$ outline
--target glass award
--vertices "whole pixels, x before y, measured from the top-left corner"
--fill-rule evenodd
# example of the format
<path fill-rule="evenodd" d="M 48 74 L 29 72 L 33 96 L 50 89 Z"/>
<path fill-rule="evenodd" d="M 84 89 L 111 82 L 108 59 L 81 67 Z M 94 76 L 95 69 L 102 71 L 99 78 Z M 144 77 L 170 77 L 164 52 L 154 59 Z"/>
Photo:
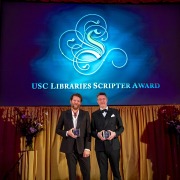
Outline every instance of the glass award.
<path fill-rule="evenodd" d="M 78 137 L 80 137 L 80 129 L 74 129 L 73 132 L 73 134 L 77 136 Z"/>
<path fill-rule="evenodd" d="M 103 137 L 103 138 L 107 139 L 107 137 L 108 139 L 111 134 L 109 131 L 103 131 L 103 135 L 102 133 Z"/>

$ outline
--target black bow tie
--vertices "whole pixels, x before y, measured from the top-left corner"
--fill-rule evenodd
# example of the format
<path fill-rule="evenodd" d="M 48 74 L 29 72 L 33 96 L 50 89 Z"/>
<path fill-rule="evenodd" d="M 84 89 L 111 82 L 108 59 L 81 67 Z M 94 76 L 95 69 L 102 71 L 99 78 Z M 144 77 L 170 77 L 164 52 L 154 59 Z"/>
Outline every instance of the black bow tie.
<path fill-rule="evenodd" d="M 106 109 L 101 110 L 102 113 L 106 112 L 107 114 L 108 110 Z"/>

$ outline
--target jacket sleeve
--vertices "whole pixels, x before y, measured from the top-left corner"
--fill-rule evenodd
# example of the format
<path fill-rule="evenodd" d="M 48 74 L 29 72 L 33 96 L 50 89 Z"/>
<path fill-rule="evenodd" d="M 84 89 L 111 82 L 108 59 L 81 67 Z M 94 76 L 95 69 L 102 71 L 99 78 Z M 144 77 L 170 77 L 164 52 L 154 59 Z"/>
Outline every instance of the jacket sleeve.
<path fill-rule="evenodd" d="M 66 112 L 62 112 L 59 119 L 56 129 L 56 133 L 59 135 L 63 136 L 61 137 L 66 137 L 66 130 L 63 129 L 64 123 L 64 113 Z"/>
<path fill-rule="evenodd" d="M 117 127 L 115 131 L 116 132 L 116 136 L 118 136 L 124 131 L 124 127 L 122 121 L 122 119 L 121 119 L 119 111 L 115 109 L 116 119 L 116 123 Z"/>
<path fill-rule="evenodd" d="M 97 130 L 95 124 L 95 113 L 92 113 L 92 114 L 91 118 L 92 116 L 91 121 L 91 134 L 94 138 L 98 138 L 97 135 Z"/>
<path fill-rule="evenodd" d="M 86 134 L 85 145 L 85 149 L 90 149 L 91 151 L 91 132 L 90 117 L 89 112 L 86 112 Z"/>

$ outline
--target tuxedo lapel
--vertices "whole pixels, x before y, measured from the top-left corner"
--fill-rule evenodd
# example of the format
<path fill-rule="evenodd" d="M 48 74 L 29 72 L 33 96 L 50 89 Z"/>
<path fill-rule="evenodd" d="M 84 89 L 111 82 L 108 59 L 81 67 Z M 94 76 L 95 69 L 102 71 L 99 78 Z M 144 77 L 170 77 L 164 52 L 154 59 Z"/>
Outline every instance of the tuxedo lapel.
<path fill-rule="evenodd" d="M 83 113 L 80 109 L 79 111 L 79 114 L 77 120 L 77 128 L 79 128 L 81 123 L 81 121 L 83 118 Z"/>
<path fill-rule="evenodd" d="M 106 127 L 111 118 L 112 113 L 111 109 L 108 109 L 108 111 L 105 117 L 105 120 L 104 129 L 106 129 Z"/>
<path fill-rule="evenodd" d="M 74 127 L 73 123 L 72 112 L 73 111 L 69 110 L 67 112 L 67 120 L 72 128 L 73 127 Z"/>
<path fill-rule="evenodd" d="M 98 119 L 98 123 L 101 128 L 102 126 L 102 129 L 104 129 L 106 120 L 102 113 L 100 109 L 99 110 L 97 113 Z"/>

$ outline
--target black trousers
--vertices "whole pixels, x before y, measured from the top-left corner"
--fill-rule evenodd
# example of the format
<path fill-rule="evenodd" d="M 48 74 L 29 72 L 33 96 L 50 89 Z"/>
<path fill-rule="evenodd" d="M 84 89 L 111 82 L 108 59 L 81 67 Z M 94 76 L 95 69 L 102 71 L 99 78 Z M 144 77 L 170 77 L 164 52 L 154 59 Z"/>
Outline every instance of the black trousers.
<path fill-rule="evenodd" d="M 83 154 L 80 154 L 78 153 L 76 148 L 75 148 L 73 153 L 69 153 L 67 154 L 66 152 L 66 157 L 68 166 L 69 176 L 69 180 L 76 180 L 76 167 L 78 161 L 80 166 L 80 167 L 83 178 L 83 180 L 90 180 L 90 156 L 88 157 L 83 157 Z"/>
<path fill-rule="evenodd" d="M 108 180 L 108 160 L 109 160 L 111 168 L 113 174 L 114 180 L 121 180 L 119 165 L 120 159 L 120 150 L 116 150 L 112 151 L 107 151 L 109 152 L 103 151 L 96 151 L 96 155 L 100 171 L 100 180 Z"/>

